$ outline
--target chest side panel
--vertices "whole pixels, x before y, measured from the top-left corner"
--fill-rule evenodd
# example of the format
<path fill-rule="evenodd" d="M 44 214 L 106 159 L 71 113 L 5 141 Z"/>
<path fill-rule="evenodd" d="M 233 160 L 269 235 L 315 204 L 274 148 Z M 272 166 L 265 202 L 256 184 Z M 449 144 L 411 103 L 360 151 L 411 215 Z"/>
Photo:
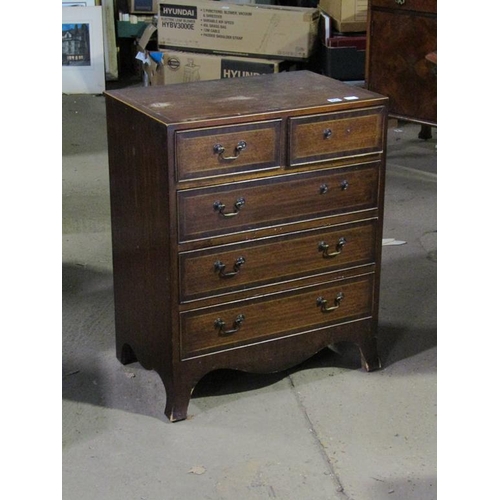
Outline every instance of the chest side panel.
<path fill-rule="evenodd" d="M 150 367 L 158 363 L 158 357 L 165 359 L 171 351 L 171 345 L 164 334 L 165 328 L 170 328 L 174 317 L 173 311 L 165 305 L 177 295 L 172 287 L 172 262 L 170 251 L 172 240 L 168 227 L 171 214 L 169 203 L 169 180 L 166 166 L 167 154 L 154 154 L 166 140 L 166 127 L 120 102 L 107 100 L 107 110 L 113 263 L 116 329 L 118 344 L 125 343 L 132 347 L 144 366 Z"/>

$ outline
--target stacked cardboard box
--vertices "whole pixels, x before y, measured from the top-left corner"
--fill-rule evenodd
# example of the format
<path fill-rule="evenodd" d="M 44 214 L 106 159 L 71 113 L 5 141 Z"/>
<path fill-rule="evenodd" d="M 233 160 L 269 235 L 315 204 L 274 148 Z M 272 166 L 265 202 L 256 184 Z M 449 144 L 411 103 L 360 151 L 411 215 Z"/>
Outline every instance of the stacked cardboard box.
<path fill-rule="evenodd" d="M 225 78 L 243 77 L 292 69 L 297 61 L 307 61 L 317 48 L 317 37 L 319 10 L 315 8 L 281 7 L 262 4 L 238 3 L 208 0 L 159 0 L 157 26 L 151 26 L 140 40 L 138 58 L 142 59 L 146 84 L 156 85 Z M 158 52 L 147 51 L 146 47 L 155 29 Z"/>
<path fill-rule="evenodd" d="M 177 50 L 266 58 L 293 60 L 307 60 L 312 54 L 316 46 L 319 9 L 311 8 L 285 7 L 256 4 L 239 4 L 207 0 L 172 0 L 159 3 L 158 30 L 158 47 L 164 50 L 172 49 Z"/>
<path fill-rule="evenodd" d="M 339 33 L 366 32 L 367 24 L 368 0 L 319 0 L 319 6 L 320 10 L 330 16 L 332 20 L 334 29 Z"/>
<path fill-rule="evenodd" d="M 160 52 L 162 59 L 155 72 L 150 77 L 151 85 L 161 85 L 206 80 L 244 77 L 283 71 L 290 67 L 286 61 L 210 54 L 169 50 Z"/>
<path fill-rule="evenodd" d="M 283 71 L 293 69 L 293 63 L 289 61 L 235 56 L 170 50 L 151 51 L 146 49 L 152 36 L 156 31 L 156 27 L 149 24 L 138 43 L 139 51 L 136 58 L 142 61 L 143 73 L 145 85 L 162 85 L 195 81 L 242 77 Z"/>

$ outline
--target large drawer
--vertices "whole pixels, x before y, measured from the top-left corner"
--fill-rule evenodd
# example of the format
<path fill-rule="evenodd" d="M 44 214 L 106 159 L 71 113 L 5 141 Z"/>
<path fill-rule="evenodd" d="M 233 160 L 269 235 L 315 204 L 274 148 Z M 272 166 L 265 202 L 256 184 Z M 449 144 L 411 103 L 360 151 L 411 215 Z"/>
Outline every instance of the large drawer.
<path fill-rule="evenodd" d="M 188 311 L 180 314 L 181 332 L 181 353 L 182 359 L 270 339 L 311 332 L 318 329 L 327 328 L 339 323 L 372 316 L 373 273 L 349 280 L 342 280 L 319 286 L 306 288 L 301 292 L 288 292 L 261 298 L 233 303 L 214 308 Z"/>
<path fill-rule="evenodd" d="M 324 273 L 329 271 L 368 264 L 375 260 L 376 218 L 357 223 L 300 232 L 282 236 L 179 254 L 180 274 L 180 292 L 181 302 L 241 290 L 246 290 L 252 287 Z"/>
<path fill-rule="evenodd" d="M 373 162 L 347 168 L 297 174 L 286 176 L 278 176 L 254 181 L 238 182 L 206 188 L 199 188 L 178 191 L 179 242 L 218 236 L 280 224 L 292 223 L 345 212 L 371 208 L 376 206 L 378 191 L 379 163 Z"/>
<path fill-rule="evenodd" d="M 383 149 L 384 131 L 383 127 L 384 119 L 384 107 L 372 108 L 346 112 L 340 112 L 294 118 L 290 119 L 289 165 L 294 166 L 306 163 L 324 161 L 336 158 L 354 156 L 372 153 L 380 153 Z"/>
<path fill-rule="evenodd" d="M 232 174 L 256 170 L 279 168 L 280 164 L 280 138 L 281 120 L 273 120 L 248 124 L 180 131 L 175 134 L 175 149 L 176 173 L 178 181 L 214 176 Z"/>

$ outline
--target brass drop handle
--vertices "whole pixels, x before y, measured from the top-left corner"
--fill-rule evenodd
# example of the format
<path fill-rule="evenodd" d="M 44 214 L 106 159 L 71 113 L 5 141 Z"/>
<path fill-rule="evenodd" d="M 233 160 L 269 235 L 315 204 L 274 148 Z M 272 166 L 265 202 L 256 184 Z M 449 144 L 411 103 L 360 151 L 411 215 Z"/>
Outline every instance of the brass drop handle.
<path fill-rule="evenodd" d="M 214 202 L 213 206 L 215 210 L 219 212 L 219 214 L 226 218 L 231 217 L 237 216 L 239 212 L 242 207 L 245 203 L 245 202 L 244 198 L 240 198 L 235 202 L 234 207 L 234 212 L 227 213 L 223 213 L 226 207 L 226 205 L 219 201 Z"/>
<path fill-rule="evenodd" d="M 239 141 L 234 150 L 235 151 L 234 156 L 224 156 L 225 148 L 223 145 L 219 144 L 214 145 L 213 150 L 214 148 L 214 153 L 218 154 L 220 159 L 227 161 L 231 161 L 237 159 L 242 151 L 246 149 L 247 145 L 245 141 Z"/>
<path fill-rule="evenodd" d="M 239 314 L 236 318 L 233 324 L 233 328 L 229 330 L 225 330 L 225 322 L 220 318 L 216 319 L 214 324 L 215 328 L 219 330 L 219 335 L 224 336 L 231 335 L 235 333 L 240 329 L 241 325 L 245 318 L 243 314 Z"/>
<path fill-rule="evenodd" d="M 341 254 L 344 247 L 347 242 L 348 241 L 344 238 L 346 237 L 341 237 L 338 241 L 337 245 L 336 246 L 336 251 L 332 252 L 329 252 L 329 246 L 325 241 L 321 241 L 318 246 L 318 250 L 321 251 L 324 258 L 330 258 L 335 257 Z"/>
<path fill-rule="evenodd" d="M 332 136 L 332 130 L 328 128 L 329 129 L 325 129 L 323 132 L 324 139 L 330 139 Z"/>
<path fill-rule="evenodd" d="M 217 272 L 221 278 L 229 278 L 234 276 L 238 274 L 241 266 L 245 263 L 245 257 L 238 257 L 235 262 L 233 268 L 233 272 L 225 272 L 226 265 L 219 260 L 214 263 L 214 267 L 216 272 Z"/>
<path fill-rule="evenodd" d="M 327 300 L 322 297 L 321 296 L 317 298 L 317 307 L 321 307 L 321 311 L 325 313 L 333 311 L 339 308 L 341 302 L 344 298 L 344 294 L 341 292 L 339 292 L 336 297 L 335 300 L 335 305 L 330 307 L 327 307 Z"/>

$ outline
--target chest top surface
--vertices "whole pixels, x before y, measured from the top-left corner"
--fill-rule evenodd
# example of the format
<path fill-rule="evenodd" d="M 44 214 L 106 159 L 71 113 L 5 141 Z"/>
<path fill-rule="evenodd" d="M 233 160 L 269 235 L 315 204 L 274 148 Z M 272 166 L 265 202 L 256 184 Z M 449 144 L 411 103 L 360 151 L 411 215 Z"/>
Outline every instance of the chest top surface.
<path fill-rule="evenodd" d="M 291 110 L 311 110 L 322 107 L 324 112 L 384 103 L 385 97 L 359 87 L 348 85 L 325 76 L 304 70 L 240 78 L 216 80 L 176 84 L 164 86 L 136 87 L 104 92 L 106 97 L 116 99 L 165 124 L 208 120 L 235 116 L 236 117 Z"/>

